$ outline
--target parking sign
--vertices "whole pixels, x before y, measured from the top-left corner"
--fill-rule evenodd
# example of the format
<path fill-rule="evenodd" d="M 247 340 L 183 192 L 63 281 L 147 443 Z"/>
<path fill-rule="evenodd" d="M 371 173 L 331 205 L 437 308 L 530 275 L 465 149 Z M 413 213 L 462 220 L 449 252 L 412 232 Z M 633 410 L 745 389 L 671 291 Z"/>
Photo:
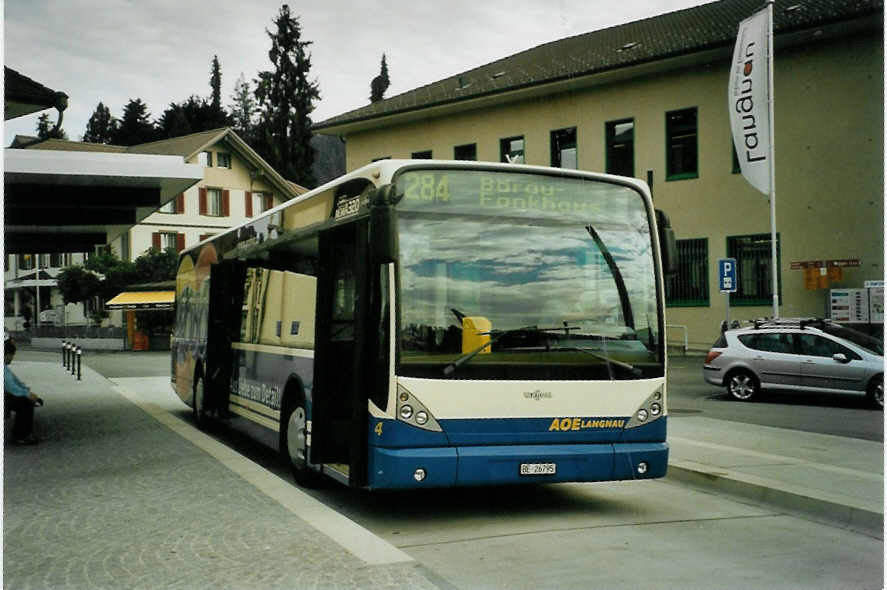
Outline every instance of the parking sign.
<path fill-rule="evenodd" d="M 737 291 L 736 274 L 736 261 L 734 258 L 718 259 L 719 292 L 724 293 L 732 293 Z"/>

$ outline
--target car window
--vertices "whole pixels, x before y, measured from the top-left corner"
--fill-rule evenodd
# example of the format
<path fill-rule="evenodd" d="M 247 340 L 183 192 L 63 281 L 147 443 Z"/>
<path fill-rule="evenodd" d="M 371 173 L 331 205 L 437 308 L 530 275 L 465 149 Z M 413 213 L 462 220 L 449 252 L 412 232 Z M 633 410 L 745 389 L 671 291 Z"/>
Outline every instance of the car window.
<path fill-rule="evenodd" d="M 755 350 L 770 352 L 787 353 L 793 353 L 794 349 L 791 335 L 783 333 L 758 333 L 739 336 L 739 340 L 746 346 Z"/>
<path fill-rule="evenodd" d="M 801 334 L 800 337 L 801 350 L 802 354 L 809 356 L 826 357 L 831 357 L 835 354 L 842 353 L 846 355 L 848 359 L 859 359 L 861 357 L 849 349 L 832 340 L 813 334 Z"/>

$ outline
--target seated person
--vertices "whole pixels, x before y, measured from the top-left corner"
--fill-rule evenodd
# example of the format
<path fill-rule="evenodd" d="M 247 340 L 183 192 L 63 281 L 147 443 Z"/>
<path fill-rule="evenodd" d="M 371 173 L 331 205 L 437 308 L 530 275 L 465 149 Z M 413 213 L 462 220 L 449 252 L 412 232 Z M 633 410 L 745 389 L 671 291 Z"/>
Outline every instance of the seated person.
<path fill-rule="evenodd" d="M 13 359 L 16 351 L 16 346 L 12 340 L 5 340 L 4 352 L 4 387 L 6 411 L 14 411 L 16 415 L 12 436 L 13 441 L 17 444 L 36 444 L 40 441 L 33 435 L 33 424 L 34 406 L 43 406 L 43 400 L 35 394 L 20 380 L 13 374 L 9 366 Z"/>

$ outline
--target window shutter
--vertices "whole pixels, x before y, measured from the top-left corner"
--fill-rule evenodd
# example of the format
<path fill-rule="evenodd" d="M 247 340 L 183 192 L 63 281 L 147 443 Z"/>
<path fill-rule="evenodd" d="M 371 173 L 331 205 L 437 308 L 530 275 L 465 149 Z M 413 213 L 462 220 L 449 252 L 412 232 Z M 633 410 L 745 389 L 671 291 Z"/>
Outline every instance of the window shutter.
<path fill-rule="evenodd" d="M 245 195 L 245 213 L 247 217 L 252 217 L 253 215 L 252 196 L 252 192 L 246 190 Z"/>
<path fill-rule="evenodd" d="M 185 202 L 184 193 L 180 193 L 176 198 L 176 213 L 181 214 L 185 213 Z"/>
<path fill-rule="evenodd" d="M 226 217 L 230 215 L 230 191 L 226 189 L 222 191 L 222 195 L 221 214 Z"/>
<path fill-rule="evenodd" d="M 154 232 L 152 235 L 152 245 L 155 250 L 161 251 L 161 236 L 160 232 Z"/>
<path fill-rule="evenodd" d="M 185 234 L 181 233 L 177 233 L 176 235 L 177 241 L 177 251 L 180 252 L 185 249 Z"/>
<path fill-rule="evenodd" d="M 199 190 L 199 215 L 207 215 L 207 192 L 206 188 L 201 187 Z"/>
<path fill-rule="evenodd" d="M 273 195 L 269 194 L 265 194 L 264 197 L 264 210 L 267 210 L 266 211 L 274 207 L 273 200 Z"/>

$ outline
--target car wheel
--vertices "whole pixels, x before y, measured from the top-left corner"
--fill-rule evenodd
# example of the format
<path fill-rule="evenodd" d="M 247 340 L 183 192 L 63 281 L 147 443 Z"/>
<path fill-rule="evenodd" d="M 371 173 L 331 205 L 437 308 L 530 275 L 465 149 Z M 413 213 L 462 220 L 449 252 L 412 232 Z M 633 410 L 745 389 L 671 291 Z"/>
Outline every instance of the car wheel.
<path fill-rule="evenodd" d="M 316 487 L 319 482 L 319 474 L 308 467 L 307 430 L 307 414 L 305 402 L 300 398 L 294 402 L 289 404 L 281 434 L 281 451 L 291 467 L 296 483 L 304 487 Z"/>
<path fill-rule="evenodd" d="M 882 374 L 872 379 L 868 388 L 868 397 L 872 405 L 876 408 L 883 410 L 884 406 L 884 378 Z"/>
<path fill-rule="evenodd" d="M 751 373 L 747 371 L 741 370 L 732 373 L 728 375 L 726 385 L 727 391 L 734 399 L 742 401 L 749 401 L 758 396 L 760 388 L 757 378 Z"/>

